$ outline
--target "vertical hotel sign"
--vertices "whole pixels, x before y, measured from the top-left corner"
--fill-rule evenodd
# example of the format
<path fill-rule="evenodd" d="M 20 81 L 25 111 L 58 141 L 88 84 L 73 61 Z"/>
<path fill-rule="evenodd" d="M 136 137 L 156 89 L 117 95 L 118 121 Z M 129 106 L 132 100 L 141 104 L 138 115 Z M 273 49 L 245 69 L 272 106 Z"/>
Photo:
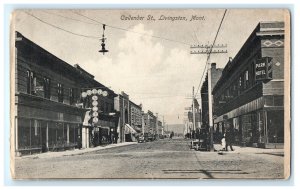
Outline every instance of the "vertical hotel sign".
<path fill-rule="evenodd" d="M 255 80 L 258 81 L 262 81 L 271 80 L 272 78 L 272 61 L 271 63 L 272 58 L 270 57 L 263 57 L 260 59 L 258 59 L 255 65 Z"/>

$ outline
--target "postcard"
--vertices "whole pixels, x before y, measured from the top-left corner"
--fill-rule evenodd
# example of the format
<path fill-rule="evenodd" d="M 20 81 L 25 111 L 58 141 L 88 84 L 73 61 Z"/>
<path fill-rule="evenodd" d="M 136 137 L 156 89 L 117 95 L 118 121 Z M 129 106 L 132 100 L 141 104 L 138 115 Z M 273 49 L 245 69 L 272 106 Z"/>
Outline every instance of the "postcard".
<path fill-rule="evenodd" d="M 291 148 L 290 81 L 291 49 L 290 13 L 288 9 L 201 9 L 19 9 L 12 12 L 10 36 L 11 84 L 11 132 L 10 141 L 11 175 L 13 179 L 215 179 L 289 179 L 291 170 Z"/>

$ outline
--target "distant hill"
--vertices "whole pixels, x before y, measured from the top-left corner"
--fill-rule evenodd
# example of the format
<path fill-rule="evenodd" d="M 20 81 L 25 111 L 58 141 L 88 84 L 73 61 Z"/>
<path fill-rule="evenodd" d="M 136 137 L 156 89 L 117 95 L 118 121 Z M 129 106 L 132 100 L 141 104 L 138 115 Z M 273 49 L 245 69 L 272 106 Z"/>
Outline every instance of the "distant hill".
<path fill-rule="evenodd" d="M 168 124 L 168 127 L 166 127 L 166 130 L 171 131 L 175 132 L 173 133 L 183 134 L 184 128 L 184 124 Z"/>

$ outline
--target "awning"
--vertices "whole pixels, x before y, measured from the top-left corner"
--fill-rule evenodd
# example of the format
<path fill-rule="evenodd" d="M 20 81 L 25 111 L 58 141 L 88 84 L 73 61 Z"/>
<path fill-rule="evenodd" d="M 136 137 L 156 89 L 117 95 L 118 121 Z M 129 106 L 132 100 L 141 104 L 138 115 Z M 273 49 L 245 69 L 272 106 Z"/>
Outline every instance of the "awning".
<path fill-rule="evenodd" d="M 129 124 L 125 124 L 125 134 L 131 134 L 129 133 L 136 134 L 137 133 L 135 129 L 132 128 Z"/>

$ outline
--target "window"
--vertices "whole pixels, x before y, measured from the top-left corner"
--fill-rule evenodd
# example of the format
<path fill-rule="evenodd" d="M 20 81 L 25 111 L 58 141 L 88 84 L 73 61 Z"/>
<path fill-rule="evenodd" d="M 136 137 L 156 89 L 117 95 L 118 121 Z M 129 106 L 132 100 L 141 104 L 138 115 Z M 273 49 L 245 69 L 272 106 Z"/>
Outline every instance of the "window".
<path fill-rule="evenodd" d="M 227 88 L 226 90 L 225 99 L 228 100 L 229 98 L 229 89 Z"/>
<path fill-rule="evenodd" d="M 105 106 L 105 112 L 107 112 L 108 114 L 109 110 L 109 105 L 106 101 Z"/>
<path fill-rule="evenodd" d="M 284 106 L 283 96 L 273 96 L 274 102 L 274 106 Z"/>
<path fill-rule="evenodd" d="M 238 86 L 238 95 L 240 95 L 242 91 L 242 77 L 239 77 Z"/>
<path fill-rule="evenodd" d="M 45 97 L 45 86 L 44 82 L 45 84 L 43 77 L 42 77 L 38 75 L 37 74 L 34 78 L 34 94 L 40 97 Z"/>
<path fill-rule="evenodd" d="M 108 112 L 112 112 L 113 110 L 112 111 L 112 106 L 109 102 L 108 107 Z"/>
<path fill-rule="evenodd" d="M 70 105 L 73 105 L 75 103 L 74 92 L 75 89 L 71 88 L 69 90 L 69 97 Z"/>
<path fill-rule="evenodd" d="M 232 93 L 233 97 L 236 97 L 237 95 L 237 86 L 235 82 L 233 85 L 233 89 Z"/>
<path fill-rule="evenodd" d="M 33 72 L 29 70 L 27 70 L 26 83 L 27 81 L 27 93 L 30 94 L 35 95 L 36 93 L 35 89 L 36 85 L 36 78 L 34 72 Z"/>
<path fill-rule="evenodd" d="M 249 73 L 247 69 L 244 73 L 244 89 L 247 89 L 249 86 Z"/>
<path fill-rule="evenodd" d="M 100 100 L 100 110 L 104 112 L 105 110 L 104 105 L 105 107 L 104 101 L 102 100 Z"/>
<path fill-rule="evenodd" d="M 44 77 L 44 97 L 48 99 L 50 99 L 50 97 L 51 93 L 49 92 L 51 92 L 50 88 L 51 90 L 50 85 L 50 79 L 46 77 Z"/>
<path fill-rule="evenodd" d="M 58 102 L 63 102 L 63 97 L 64 99 L 63 94 L 63 85 L 60 83 L 58 83 L 57 86 L 58 100 Z"/>

